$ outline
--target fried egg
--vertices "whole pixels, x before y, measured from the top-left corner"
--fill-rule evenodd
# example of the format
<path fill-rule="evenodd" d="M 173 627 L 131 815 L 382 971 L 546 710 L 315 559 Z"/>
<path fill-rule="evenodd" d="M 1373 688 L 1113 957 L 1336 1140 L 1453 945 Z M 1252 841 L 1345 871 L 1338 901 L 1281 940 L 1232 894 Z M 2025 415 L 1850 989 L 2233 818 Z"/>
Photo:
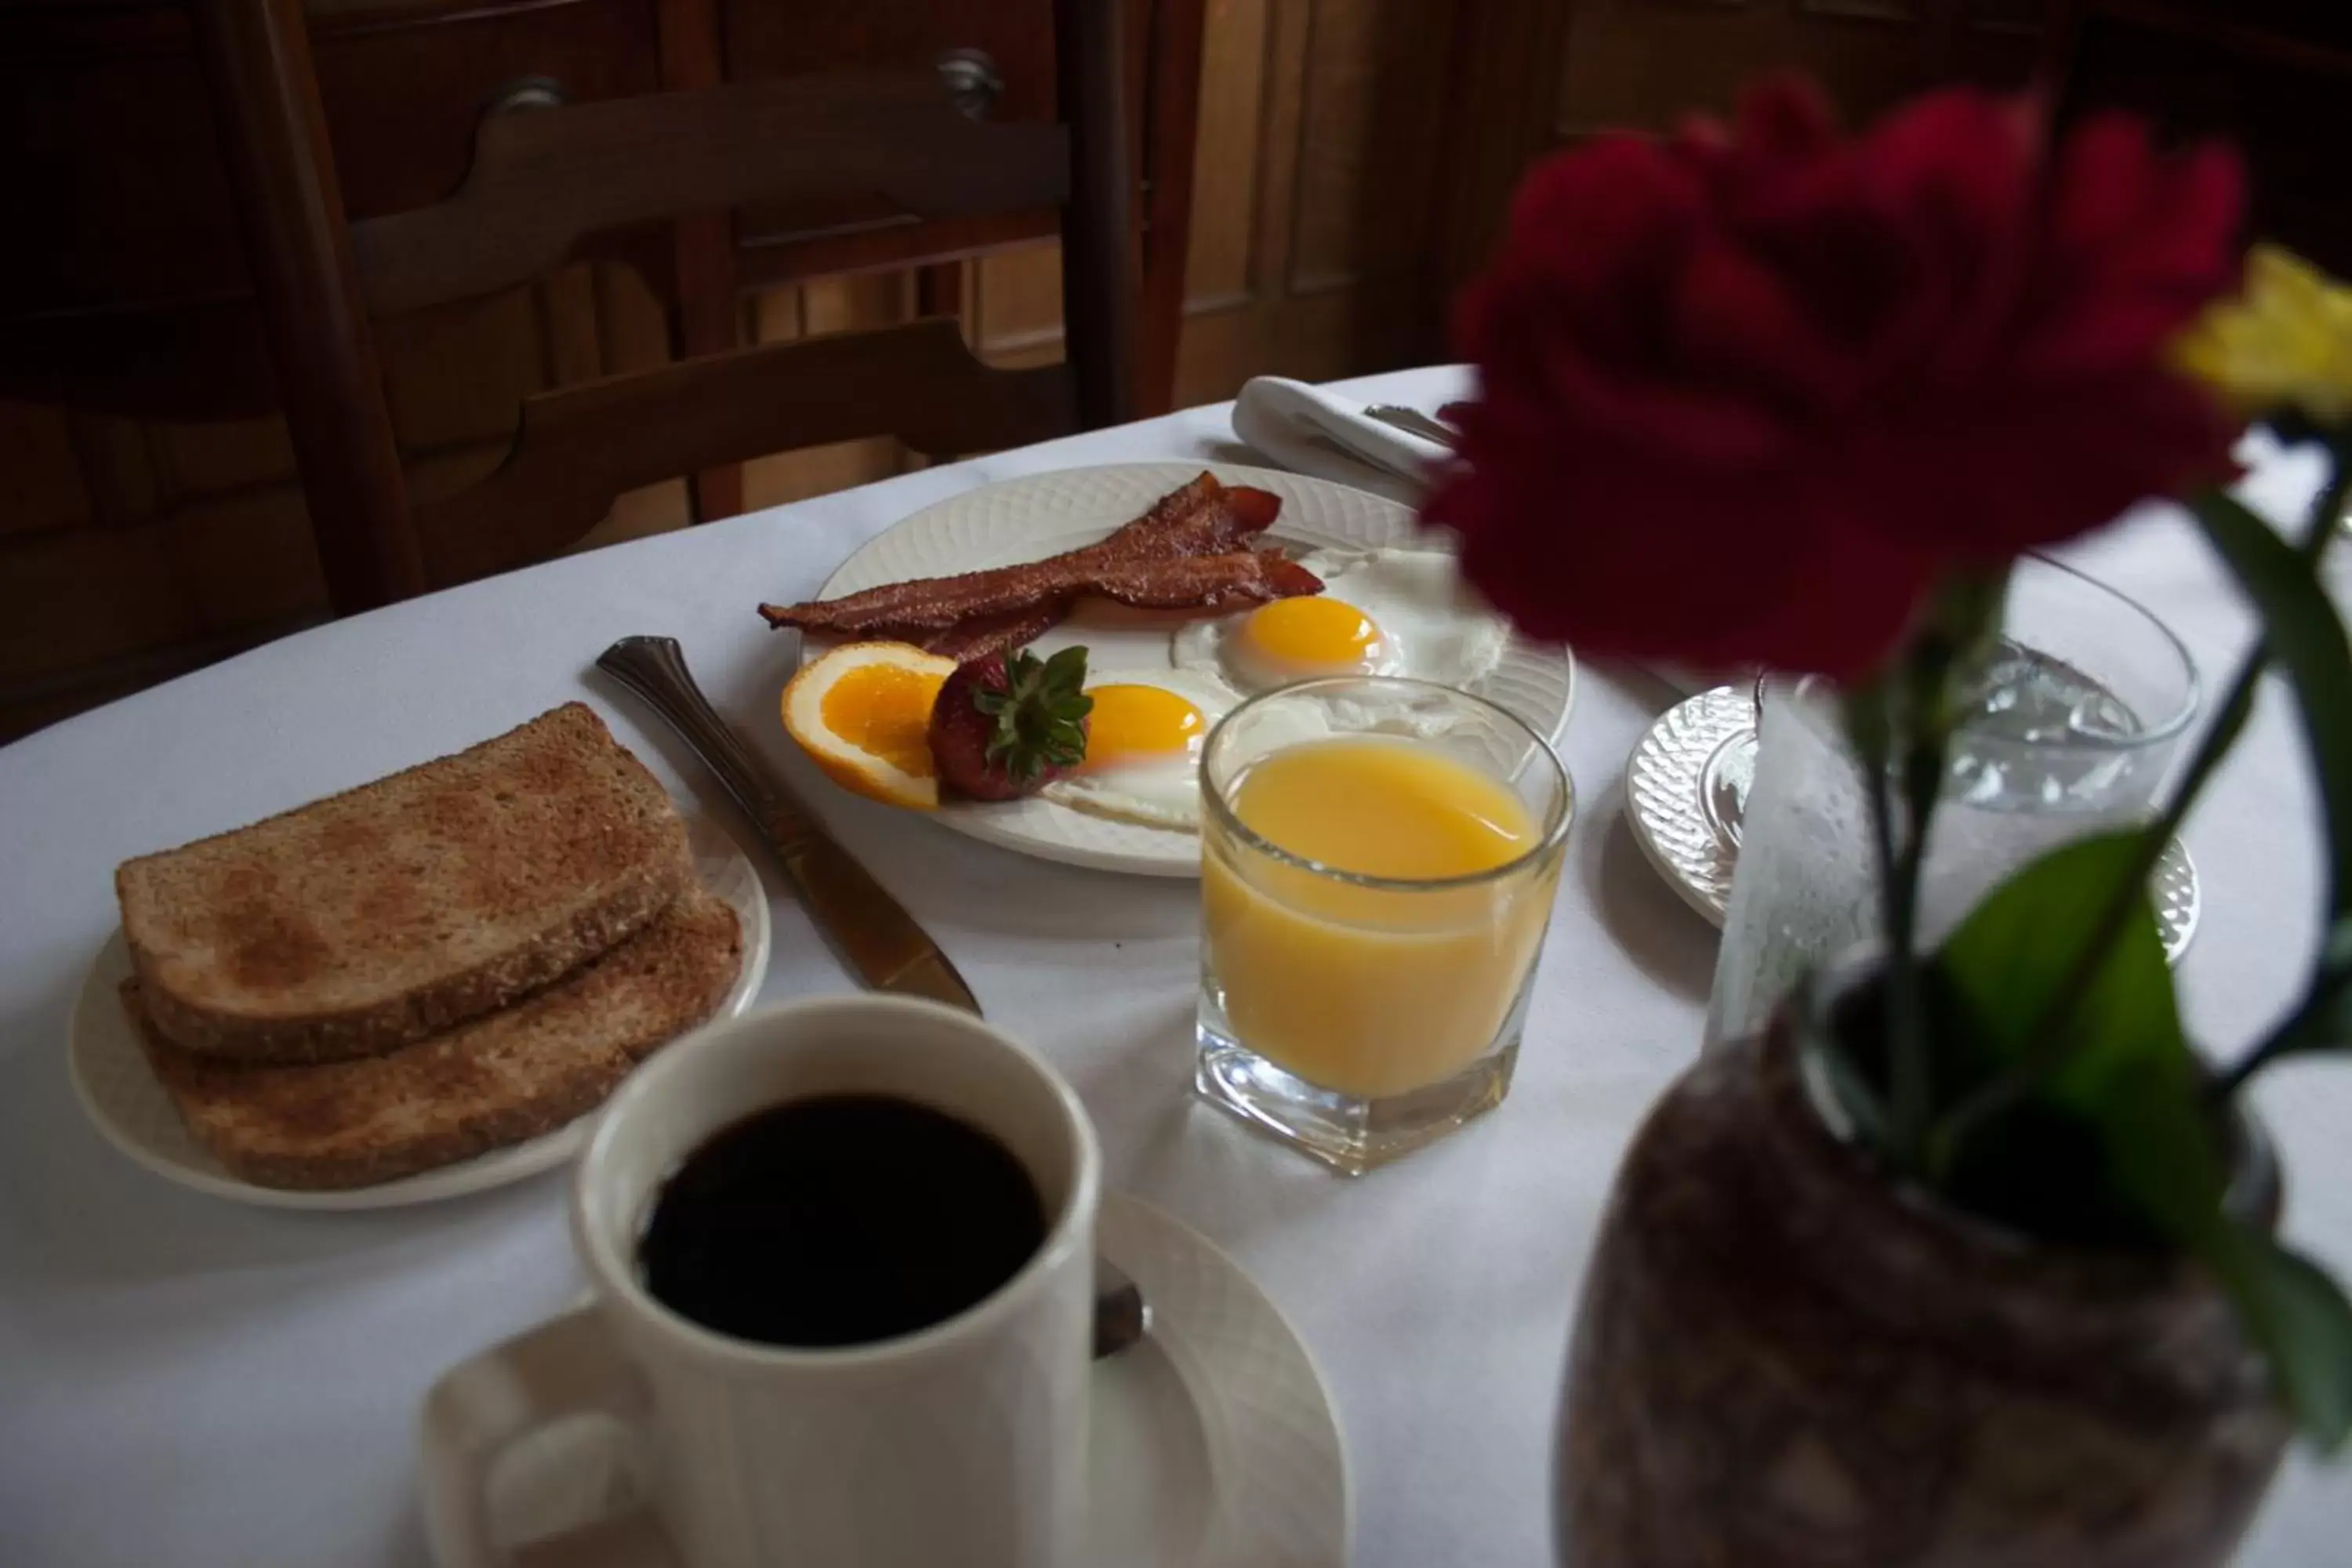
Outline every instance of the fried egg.
<path fill-rule="evenodd" d="M 1474 597 L 1462 584 L 1454 557 L 1444 552 L 1390 549 L 1315 552 L 1301 561 L 1327 584 L 1323 595 L 1282 599 L 1240 614 L 1189 624 L 1173 634 L 1171 657 L 1179 668 L 1213 672 L 1245 691 L 1265 690 L 1320 677 L 1355 674 L 1403 676 L 1458 688 L 1469 686 L 1492 671 L 1504 657 L 1509 636 L 1508 623 Z"/>
<path fill-rule="evenodd" d="M 1091 671 L 1085 689 L 1092 700 L 1086 759 L 1078 769 L 1045 785 L 1042 797 L 1066 806 L 1112 818 L 1176 830 L 1197 830 L 1200 818 L 1199 760 L 1210 729 L 1242 700 L 1239 694 L 1207 672 L 1181 669 Z"/>

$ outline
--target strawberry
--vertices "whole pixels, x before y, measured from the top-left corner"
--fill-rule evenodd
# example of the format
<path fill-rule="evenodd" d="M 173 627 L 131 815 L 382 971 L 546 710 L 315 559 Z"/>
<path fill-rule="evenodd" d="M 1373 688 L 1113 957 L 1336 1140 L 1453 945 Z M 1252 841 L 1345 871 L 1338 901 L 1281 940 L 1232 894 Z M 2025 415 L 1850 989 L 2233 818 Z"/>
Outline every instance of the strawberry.
<path fill-rule="evenodd" d="M 1084 761 L 1091 699 L 1085 695 L 1086 649 L 1071 647 L 1043 661 L 1026 650 L 992 655 L 961 666 L 942 685 L 930 715 L 928 738 L 940 783 L 967 797 L 1004 801 L 1031 794 Z"/>

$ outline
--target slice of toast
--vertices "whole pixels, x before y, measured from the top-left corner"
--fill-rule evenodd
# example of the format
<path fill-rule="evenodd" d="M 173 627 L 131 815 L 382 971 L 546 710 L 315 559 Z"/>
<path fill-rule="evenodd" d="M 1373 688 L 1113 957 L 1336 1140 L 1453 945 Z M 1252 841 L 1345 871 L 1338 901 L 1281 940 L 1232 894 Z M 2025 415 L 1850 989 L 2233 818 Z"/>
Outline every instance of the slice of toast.
<path fill-rule="evenodd" d="M 228 833 L 124 863 L 115 876 L 123 926 L 149 1016 L 164 1037 L 192 1053 L 246 1061 L 327 1061 L 388 1051 L 499 1007 L 565 973 L 639 930 L 693 881 L 685 828 L 665 790 L 585 705 L 574 701 L 478 746 Z"/>
<path fill-rule="evenodd" d="M 646 929 L 559 982 L 507 1008 L 383 1056 L 309 1066 L 232 1065 L 192 1055 L 162 1037 L 152 1026 L 140 980 L 124 981 L 121 995 L 154 1070 L 195 1141 L 236 1176 L 259 1185 L 320 1190 L 371 1185 L 453 1163 L 554 1130 L 601 1103 L 635 1062 L 712 1015 L 740 971 L 742 938 L 732 909 L 698 889 L 680 898 Z"/>

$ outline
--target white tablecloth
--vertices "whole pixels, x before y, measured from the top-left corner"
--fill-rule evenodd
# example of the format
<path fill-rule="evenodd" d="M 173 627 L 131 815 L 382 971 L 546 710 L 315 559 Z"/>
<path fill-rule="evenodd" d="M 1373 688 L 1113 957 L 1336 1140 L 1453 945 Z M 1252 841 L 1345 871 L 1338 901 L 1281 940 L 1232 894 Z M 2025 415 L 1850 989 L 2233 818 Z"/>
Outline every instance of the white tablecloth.
<path fill-rule="evenodd" d="M 110 873 L 121 858 L 232 826 L 484 738 L 563 700 L 585 695 L 673 785 L 718 803 L 714 789 L 630 701 L 587 674 L 593 655 L 626 632 L 676 634 L 710 693 L 807 792 L 832 826 L 940 939 L 996 1023 L 1040 1047 L 1075 1082 L 1099 1124 L 1113 1184 L 1173 1210 L 1240 1258 L 1299 1329 L 1330 1384 L 1350 1457 L 1358 1562 L 1372 1568 L 1532 1564 L 1549 1560 L 1547 1481 L 1557 1374 L 1581 1271 L 1614 1163 L 1645 1106 L 1696 1052 L 1716 938 L 1650 871 L 1620 818 L 1622 763 L 1667 692 L 1643 674 L 1588 668 L 1563 748 L 1583 802 L 1513 1096 L 1499 1112 L 1441 1145 L 1358 1183 L 1339 1179 L 1195 1103 L 1189 1094 L 1195 946 L 1192 886 L 1067 870 L 986 847 L 823 785 L 772 721 L 787 649 L 751 613 L 755 600 L 803 597 L 860 541 L 940 496 L 1024 471 L 1132 459 L 1238 459 L 1224 408 L 1202 408 L 562 561 L 316 629 L 71 721 L 0 752 L 0 1563 L 247 1568 L 423 1563 L 413 1457 L 418 1399 L 442 1368 L 554 1311 L 580 1288 L 554 1173 L 474 1199 L 382 1215 L 294 1215 L 246 1208 L 174 1188 L 116 1156 L 81 1120 L 63 1067 L 67 1016 L 90 956 L 115 923 Z M 2189 1015 L 2203 1039 L 2233 1049 L 2284 1004 L 2312 946 L 2319 893 L 2311 799 L 2284 704 L 2273 696 L 2188 836 L 2205 879 L 2205 924 L 2186 963 Z M 2318 1064 L 2274 1073 L 2261 1099 L 2289 1155 L 2292 1233 L 2343 1269 L 2352 1268 L 2352 1069 Z M 2248 627 L 2182 521 L 2154 512 L 2084 546 L 2080 558 L 2170 622 L 2216 686 Z M 2268 1568 L 2342 1563 L 2352 1551 L 2352 1479 L 2293 1461 L 2243 1559 Z M 793 903 L 779 895 L 769 1000 L 844 988 L 846 980 Z M 1458 391 L 1448 373 L 1370 377 L 1358 395 L 1430 407 Z"/>

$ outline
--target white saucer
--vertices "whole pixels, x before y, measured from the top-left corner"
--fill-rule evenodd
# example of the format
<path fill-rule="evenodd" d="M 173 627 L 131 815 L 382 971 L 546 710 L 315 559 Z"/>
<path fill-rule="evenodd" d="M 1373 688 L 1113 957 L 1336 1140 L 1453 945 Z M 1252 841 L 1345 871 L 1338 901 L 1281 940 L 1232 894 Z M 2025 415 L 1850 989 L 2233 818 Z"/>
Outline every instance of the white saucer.
<path fill-rule="evenodd" d="M 1152 1328 L 1146 1340 L 1095 1367 L 1092 1454 L 1093 1563 L 1103 1568 L 1343 1568 L 1349 1554 L 1350 1512 L 1341 1439 L 1318 1374 L 1293 1330 L 1240 1268 L 1198 1233 L 1138 1199 L 1106 1196 L 1097 1229 L 1099 1252 L 1137 1281 L 1151 1308 Z M 440 1568 L 529 1568 L 558 1563 L 583 1568 L 677 1568 L 667 1542 L 636 1506 L 643 1474 L 623 1430 L 609 1424 L 584 1431 L 556 1465 L 541 1456 L 530 1477 L 493 1462 L 488 1478 L 473 1473 L 465 1458 L 484 1447 L 478 1415 L 504 1411 L 499 1394 L 522 1374 L 503 1363 L 504 1344 L 457 1366 L 438 1379 L 423 1407 L 421 1474 L 427 1533 Z M 462 1488 L 484 1485 L 492 1533 L 510 1548 L 488 1562 L 467 1549 L 455 1524 Z"/>
<path fill-rule="evenodd" d="M 1691 907 L 1717 927 L 1724 925 L 1738 856 L 1748 789 L 1753 779 L 1757 747 L 1753 695 L 1748 687 L 1721 686 L 1692 697 L 1661 715 L 1641 740 L 1626 766 L 1627 815 L 1633 837 L 1660 875 Z M 2202 911 L 2198 872 L 2184 845 L 2176 839 L 2168 846 L 2150 879 L 2150 893 L 2168 962 L 2177 964 L 2189 947 Z"/>
<path fill-rule="evenodd" d="M 1283 504 L 1267 541 L 1319 548 L 1452 550 L 1446 537 L 1423 531 L 1412 508 L 1347 485 L 1275 469 L 1194 462 L 1112 465 L 1032 474 L 962 492 L 908 516 L 850 554 L 820 589 L 816 597 L 830 598 L 890 583 L 1034 560 L 1099 540 L 1207 468 L 1227 484 L 1256 487 L 1278 495 Z M 1201 868 L 1198 835 L 1097 816 L 1034 797 L 1014 802 L 949 804 L 929 818 L 959 833 L 1042 858 L 1129 874 L 1194 878 Z M 1574 703 L 1577 665 L 1569 650 L 1513 638 L 1497 668 L 1464 689 L 1512 712 L 1548 741 L 1558 741 Z M 1069 621 L 1037 639 L 1042 651 L 1084 643 L 1096 669 L 1154 670 L 1173 668 L 1169 634 L 1182 616 L 1083 604 Z"/>
<path fill-rule="evenodd" d="M 560 1164 L 577 1152 L 593 1121 L 593 1111 L 545 1135 L 438 1169 L 367 1187 L 324 1191 L 278 1189 L 257 1185 L 232 1175 L 193 1141 L 152 1069 L 117 993 L 132 968 L 119 928 L 95 956 L 75 1008 L 68 1045 L 70 1077 L 84 1112 L 108 1142 L 145 1168 L 183 1185 L 256 1205 L 317 1210 L 358 1210 L 418 1204 L 480 1191 L 517 1181 Z M 767 901 L 757 871 L 728 832 L 701 813 L 687 812 L 689 840 L 701 882 L 738 915 L 743 943 L 742 966 L 716 1016 L 734 1016 L 748 1008 L 764 976 L 770 957 L 771 928 Z"/>

